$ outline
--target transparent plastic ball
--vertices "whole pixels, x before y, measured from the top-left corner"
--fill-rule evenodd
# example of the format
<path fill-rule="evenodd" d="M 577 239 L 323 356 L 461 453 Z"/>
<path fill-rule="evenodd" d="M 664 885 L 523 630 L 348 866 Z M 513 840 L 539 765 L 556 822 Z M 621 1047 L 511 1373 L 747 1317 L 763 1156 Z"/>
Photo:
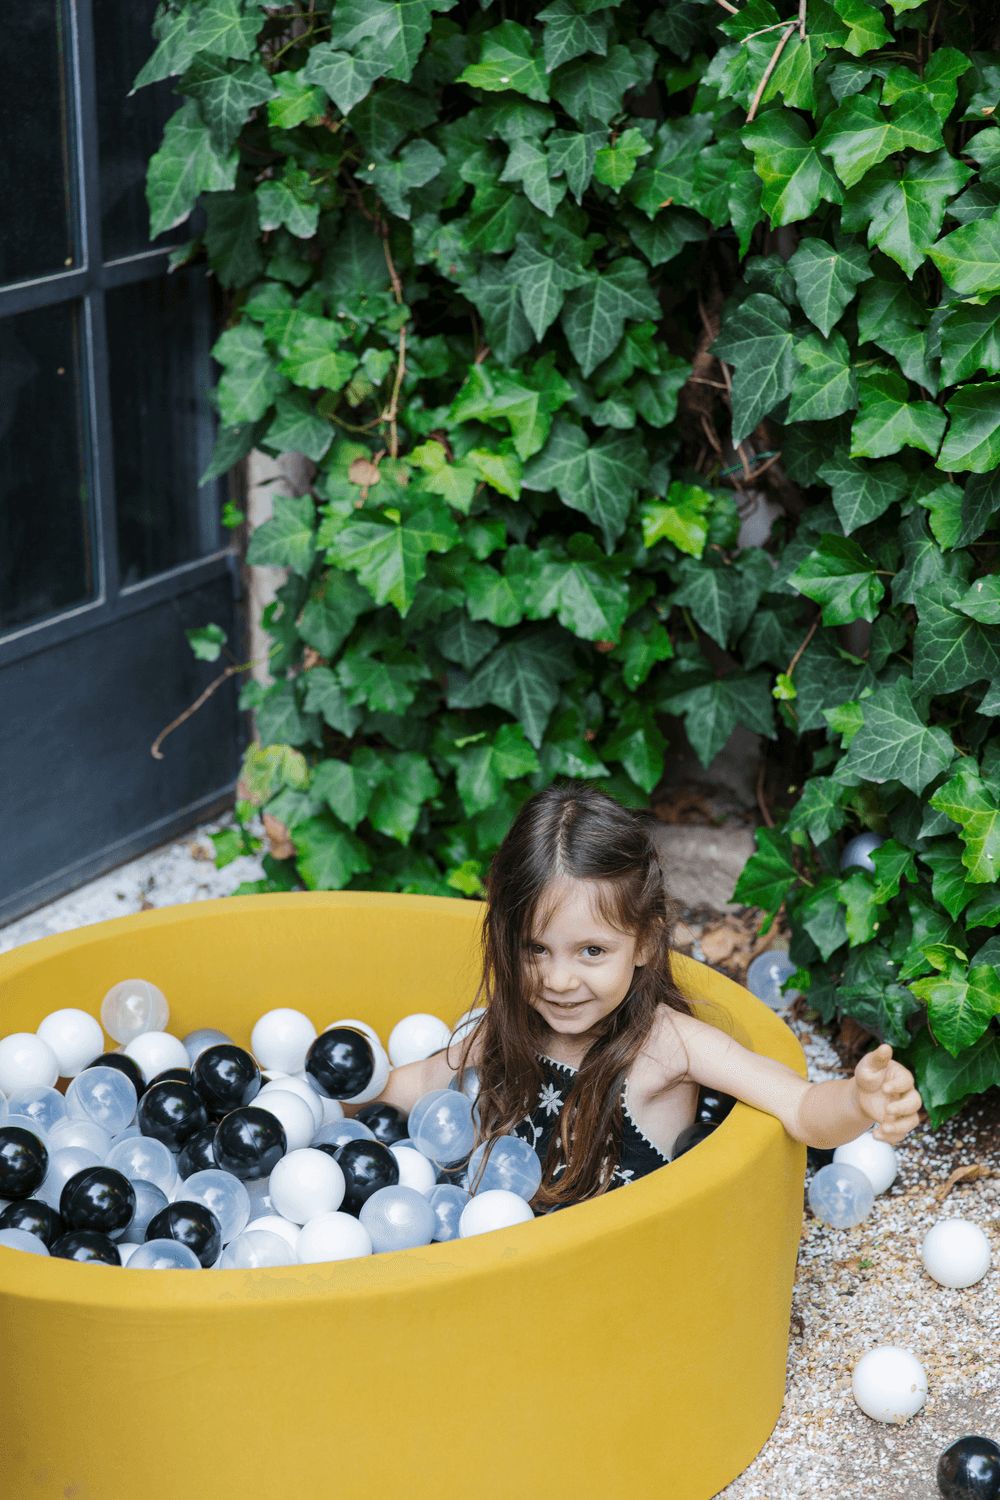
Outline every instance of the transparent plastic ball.
<path fill-rule="evenodd" d="M 126 979 L 112 986 L 102 1000 L 100 1009 L 101 1021 L 105 1031 L 118 1043 L 124 1045 L 145 1032 L 165 1030 L 169 1019 L 169 1006 L 165 995 L 155 984 L 143 979 Z M 100 1054 L 100 1049 L 91 1056 Z"/>
<path fill-rule="evenodd" d="M 314 1024 L 303 1012 L 291 1008 L 281 1007 L 267 1012 L 256 1021 L 251 1034 L 251 1051 L 260 1068 L 265 1071 L 273 1070 L 296 1075 L 304 1069 L 306 1053 L 317 1034 Z"/>
<path fill-rule="evenodd" d="M 287 1090 L 277 1088 L 267 1093 L 263 1090 L 253 1099 L 253 1107 L 270 1113 L 280 1122 L 285 1134 L 288 1151 L 297 1150 L 308 1146 L 315 1132 L 314 1117 L 306 1100 Z"/>
<path fill-rule="evenodd" d="M 165 1031 L 150 1029 L 133 1038 L 123 1048 L 124 1054 L 132 1059 L 138 1066 L 147 1084 L 160 1073 L 172 1068 L 189 1068 L 189 1061 L 187 1051 L 180 1039 Z"/>
<path fill-rule="evenodd" d="M 92 1120 L 113 1135 L 126 1128 L 132 1123 L 136 1115 L 137 1093 L 132 1081 L 116 1068 L 97 1066 L 81 1072 L 70 1083 L 66 1092 L 66 1108 L 69 1115 Z"/>
<path fill-rule="evenodd" d="M 199 1028 L 186 1034 L 183 1039 L 183 1044 L 188 1055 L 189 1063 L 192 1068 L 199 1055 L 210 1046 L 222 1043 L 229 1044 L 232 1040 L 229 1035 L 215 1028 Z"/>
<path fill-rule="evenodd" d="M 248 1229 L 231 1241 L 223 1250 L 218 1269 L 257 1269 L 265 1267 L 284 1266 L 297 1263 L 297 1257 L 295 1253 L 281 1236 L 264 1230 L 252 1230 Z"/>
<path fill-rule="evenodd" d="M 387 1051 L 393 1067 L 398 1067 L 411 1062 L 425 1059 L 448 1044 L 452 1029 L 438 1017 L 427 1013 L 414 1013 L 401 1019 L 390 1033 Z"/>
<path fill-rule="evenodd" d="M 445 1242 L 459 1238 L 459 1222 L 463 1211 L 470 1198 L 469 1193 L 455 1185 L 443 1184 L 435 1187 L 428 1197 L 428 1201 L 435 1213 L 437 1224 L 434 1236 L 434 1241 Z"/>
<path fill-rule="evenodd" d="M 156 1270 L 176 1270 L 180 1269 L 201 1270 L 200 1260 L 192 1249 L 178 1241 L 166 1238 L 154 1238 L 139 1246 L 131 1256 L 128 1265 L 128 1269 Z"/>
<path fill-rule="evenodd" d="M 149 1182 L 158 1187 L 169 1199 L 178 1181 L 178 1174 L 174 1155 L 164 1143 L 155 1138 L 139 1134 L 113 1143 L 107 1153 L 105 1164 L 120 1172 L 131 1181 L 141 1180 Z"/>
<path fill-rule="evenodd" d="M 310 1084 L 292 1075 L 281 1075 L 264 1084 L 252 1102 L 257 1107 L 263 1107 L 260 1100 L 269 1093 L 283 1092 L 294 1094 L 306 1103 L 313 1117 L 314 1129 L 318 1129 L 324 1124 L 324 1112 L 320 1096 Z"/>
<path fill-rule="evenodd" d="M 858 1167 L 832 1162 L 819 1169 L 811 1180 L 808 1192 L 809 1206 L 816 1218 L 836 1228 L 850 1228 L 862 1222 L 872 1210 L 875 1194 L 871 1181 Z"/>
<path fill-rule="evenodd" d="M 136 1198 L 136 1207 L 133 1216 L 122 1237 L 125 1242 L 142 1243 L 150 1220 L 168 1204 L 168 1197 L 161 1188 L 150 1182 L 139 1179 L 130 1179 Z"/>
<path fill-rule="evenodd" d="M 473 1067 L 468 1067 L 454 1075 L 448 1086 L 450 1090 L 460 1092 L 474 1102 L 478 1099 L 480 1088 L 479 1071 Z"/>
<path fill-rule="evenodd" d="M 462 1041 L 472 1031 L 477 1027 L 480 1019 L 485 1013 L 486 1007 L 475 1007 L 461 1014 L 452 1028 L 452 1042 Z"/>
<path fill-rule="evenodd" d="M 115 1242 L 116 1248 L 119 1254 L 121 1264 L 123 1267 L 128 1265 L 134 1254 L 138 1251 L 140 1242 L 136 1241 L 134 1242 L 123 1239 Z"/>
<path fill-rule="evenodd" d="M 59 1076 L 59 1064 L 55 1053 L 47 1043 L 33 1032 L 14 1032 L 0 1039 L 0 1088 L 8 1095 L 18 1089 L 37 1087 L 53 1087 Z"/>
<path fill-rule="evenodd" d="M 798 992 L 794 991 L 783 992 L 781 986 L 798 968 L 785 950 L 772 950 L 757 955 L 748 967 L 745 987 L 755 996 L 776 1011 L 785 1010 L 797 996 Z"/>
<path fill-rule="evenodd" d="M 74 1146 L 51 1150 L 45 1179 L 33 1195 L 58 1210 L 64 1185 L 72 1176 L 88 1167 L 103 1165 L 103 1158 L 96 1153 L 83 1147 Z"/>
<path fill-rule="evenodd" d="M 463 1210 L 459 1222 L 459 1237 L 464 1238 L 504 1228 L 534 1219 L 534 1214 L 527 1202 L 519 1195 L 503 1189 L 492 1189 L 472 1197 Z"/>
<path fill-rule="evenodd" d="M 92 1120 L 67 1117 L 56 1123 L 48 1133 L 50 1151 L 57 1151 L 65 1148 L 78 1146 L 95 1153 L 103 1162 L 111 1146 L 111 1132 Z"/>
<path fill-rule="evenodd" d="M 316 1146 L 323 1144 L 332 1145 L 338 1147 L 349 1140 L 376 1140 L 374 1132 L 361 1121 L 353 1118 L 344 1119 L 324 1124 L 314 1134 L 311 1145 Z"/>
<path fill-rule="evenodd" d="M 426 1197 L 415 1189 L 399 1184 L 379 1189 L 366 1200 L 359 1213 L 359 1221 L 369 1233 L 374 1254 L 428 1245 L 432 1242 L 437 1226 L 437 1218 Z"/>
<path fill-rule="evenodd" d="M 923 1265 L 928 1274 L 942 1286 L 958 1289 L 970 1287 L 982 1279 L 990 1269 L 992 1254 L 989 1240 L 980 1226 L 970 1221 L 955 1217 L 938 1221 L 927 1233 L 922 1242 L 920 1254 Z"/>
<path fill-rule="evenodd" d="M 357 1219 L 346 1212 L 332 1211 L 305 1222 L 299 1238 L 297 1247 L 300 1263 L 307 1264 L 361 1257 L 373 1254 L 373 1245 L 368 1229 Z"/>
<path fill-rule="evenodd" d="M 425 1196 L 430 1193 L 436 1184 L 437 1168 L 413 1146 L 406 1146 L 401 1143 L 394 1143 L 389 1149 L 396 1160 L 399 1170 L 400 1185 L 411 1188 Z"/>
<path fill-rule="evenodd" d="M 497 1189 L 513 1193 L 527 1202 L 533 1197 L 541 1181 L 541 1163 L 534 1149 L 525 1141 L 515 1135 L 496 1137 L 489 1152 L 489 1143 L 482 1143 L 471 1155 L 468 1168 L 468 1179 L 475 1195 Z M 477 1180 L 480 1164 L 488 1156 L 482 1178 Z"/>
<path fill-rule="evenodd" d="M 844 1163 L 857 1167 L 870 1179 L 876 1196 L 887 1190 L 895 1180 L 898 1170 L 898 1156 L 890 1143 L 875 1139 L 870 1130 L 851 1141 L 840 1145 L 834 1150 L 833 1161 L 838 1164 Z"/>
<path fill-rule="evenodd" d="M 270 1196 L 268 1175 L 259 1178 L 247 1179 L 243 1183 L 247 1191 L 251 1207 L 251 1220 L 270 1214 L 274 1211 Z"/>
<path fill-rule="evenodd" d="M 243 1183 L 231 1173 L 209 1168 L 194 1173 L 184 1180 L 179 1196 L 184 1200 L 202 1204 L 214 1214 L 219 1222 L 224 1246 L 243 1232 L 251 1217 L 251 1204 L 249 1195 Z"/>
<path fill-rule="evenodd" d="M 410 1136 L 418 1150 L 438 1165 L 450 1165 L 467 1158 L 475 1143 L 475 1129 L 472 1119 L 472 1102 L 464 1093 L 445 1089 L 430 1092 L 418 1100 L 408 1119 Z"/>
<path fill-rule="evenodd" d="M 0 1090 L 0 1122 L 6 1119 L 9 1109 L 7 1095 L 3 1090 Z"/>
<path fill-rule="evenodd" d="M 857 1404 L 871 1419 L 900 1425 L 921 1410 L 927 1398 L 927 1377 L 925 1369 L 912 1352 L 901 1347 L 888 1345 L 869 1350 L 856 1364 L 852 1373 L 852 1393 Z"/>
<path fill-rule="evenodd" d="M 876 868 L 871 855 L 885 842 L 883 837 L 871 831 L 864 831 L 850 839 L 842 850 L 839 863 L 840 870 L 844 871 L 851 868 L 860 868 L 874 873 Z"/>
<path fill-rule="evenodd" d="M 67 1106 L 65 1097 L 56 1089 L 47 1086 L 13 1090 L 0 1113 L 0 1120 L 9 1114 L 32 1119 L 42 1131 L 49 1132 L 58 1121 L 67 1117 Z"/>
<path fill-rule="evenodd" d="M 23 1230 L 14 1228 L 0 1229 L 0 1246 L 36 1255 L 49 1256 L 49 1249 L 42 1240 L 35 1235 Z"/>
<path fill-rule="evenodd" d="M 245 1233 L 260 1230 L 274 1234 L 283 1239 L 293 1256 L 289 1263 L 297 1263 L 297 1245 L 302 1226 L 285 1219 L 277 1213 L 273 1212 L 251 1220 L 246 1227 Z"/>
<path fill-rule="evenodd" d="M 289 1152 L 275 1166 L 270 1175 L 269 1183 L 272 1205 L 279 1215 L 301 1225 L 312 1219 L 333 1213 L 341 1207 L 346 1191 L 346 1176 L 337 1161 L 325 1151 L 307 1147 Z"/>
<path fill-rule="evenodd" d="M 50 1139 L 51 1132 L 45 1129 L 30 1115 L 10 1111 L 3 1124 L 8 1127 L 16 1127 L 27 1131 L 36 1137 L 47 1150 L 51 1150 Z"/>
<path fill-rule="evenodd" d="M 80 1008 L 62 1008 L 45 1017 L 35 1032 L 52 1050 L 58 1061 L 59 1075 L 64 1078 L 73 1078 L 104 1050 L 104 1035 L 96 1018 Z"/>

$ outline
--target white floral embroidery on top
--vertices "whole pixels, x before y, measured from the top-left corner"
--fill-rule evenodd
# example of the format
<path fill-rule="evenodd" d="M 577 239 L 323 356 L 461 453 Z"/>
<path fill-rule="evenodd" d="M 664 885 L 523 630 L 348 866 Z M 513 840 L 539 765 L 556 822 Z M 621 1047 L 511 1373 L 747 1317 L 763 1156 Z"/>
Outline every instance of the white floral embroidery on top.
<path fill-rule="evenodd" d="M 551 1083 L 546 1083 L 539 1092 L 538 1107 L 544 1109 L 547 1115 L 553 1115 L 558 1114 L 563 1102 L 562 1093 Z"/>

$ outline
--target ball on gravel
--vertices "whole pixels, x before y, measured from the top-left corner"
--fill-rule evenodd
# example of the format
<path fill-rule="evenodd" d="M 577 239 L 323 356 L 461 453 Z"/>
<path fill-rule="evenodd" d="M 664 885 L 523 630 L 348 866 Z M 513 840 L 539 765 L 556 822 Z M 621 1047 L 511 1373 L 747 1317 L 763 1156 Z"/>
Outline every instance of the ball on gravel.
<path fill-rule="evenodd" d="M 936 1477 L 939 1490 L 945 1500 L 1000 1500 L 1000 1445 L 988 1437 L 970 1433 L 958 1439 L 942 1452 L 938 1460 Z"/>
<path fill-rule="evenodd" d="M 876 1196 L 887 1190 L 893 1184 L 898 1172 L 898 1156 L 890 1143 L 876 1139 L 869 1130 L 860 1136 L 837 1147 L 833 1154 L 833 1162 L 839 1164 L 844 1163 L 859 1168 L 869 1179 Z"/>
<path fill-rule="evenodd" d="M 922 1364 L 910 1351 L 897 1346 L 885 1345 L 868 1351 L 856 1364 L 852 1373 L 852 1390 L 856 1403 L 865 1414 L 877 1421 L 896 1424 L 905 1423 L 923 1407 L 927 1396 L 927 1376 Z"/>
<path fill-rule="evenodd" d="M 955 1217 L 939 1221 L 926 1233 L 921 1246 L 921 1259 L 927 1273 L 942 1286 L 960 1289 L 974 1285 L 986 1275 L 991 1263 L 991 1249 L 989 1241 L 981 1228 L 970 1221 Z"/>
<path fill-rule="evenodd" d="M 865 1219 L 873 1208 L 875 1194 L 871 1181 L 858 1167 L 834 1162 L 821 1168 L 811 1180 L 808 1192 L 809 1206 L 816 1218 L 835 1228 L 853 1227 Z"/>

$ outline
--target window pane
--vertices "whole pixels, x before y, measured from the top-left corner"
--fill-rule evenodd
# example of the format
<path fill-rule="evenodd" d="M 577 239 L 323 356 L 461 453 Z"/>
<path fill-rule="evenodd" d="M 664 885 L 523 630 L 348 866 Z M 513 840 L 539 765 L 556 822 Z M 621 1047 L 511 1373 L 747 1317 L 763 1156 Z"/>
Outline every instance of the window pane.
<path fill-rule="evenodd" d="M 205 272 L 193 271 L 124 286 L 106 293 L 120 576 L 123 587 L 219 548 L 220 540 L 216 490 L 210 485 L 199 491 L 197 481 L 210 459 L 213 442 L 213 421 L 206 394 L 209 383 L 210 301 Z"/>
<path fill-rule="evenodd" d="M 132 98 L 128 97 L 136 75 L 157 46 L 151 30 L 157 0 L 100 0 L 93 8 L 97 84 L 100 196 L 104 261 L 144 251 L 150 246 L 149 219 L 144 186 L 148 160 L 160 147 L 164 124 L 181 104 L 168 79 L 138 90 Z M 192 233 L 189 223 L 156 238 L 156 245 L 182 241 Z"/>
<path fill-rule="evenodd" d="M 63 270 L 77 263 L 74 227 L 74 172 L 67 58 L 69 41 L 62 0 L 33 0 L 28 4 L 4 7 L 0 67 L 0 200 L 4 205 L 3 228 L 0 234 L 0 282 L 9 283 Z"/>
<path fill-rule="evenodd" d="M 94 597 L 96 592 L 91 513 L 91 490 L 86 470 L 80 376 L 80 313 L 77 304 L 64 304 L 0 319 L 0 629 L 21 625 Z"/>

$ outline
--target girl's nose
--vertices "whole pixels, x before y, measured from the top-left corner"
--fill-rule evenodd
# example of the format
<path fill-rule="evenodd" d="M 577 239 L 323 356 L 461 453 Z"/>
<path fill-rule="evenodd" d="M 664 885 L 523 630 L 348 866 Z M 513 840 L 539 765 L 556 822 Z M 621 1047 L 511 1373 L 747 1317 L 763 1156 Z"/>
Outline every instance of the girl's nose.
<path fill-rule="evenodd" d="M 579 981 L 573 970 L 569 965 L 555 963 L 550 965 L 544 977 L 545 987 L 553 994 L 574 993 L 579 987 Z"/>

